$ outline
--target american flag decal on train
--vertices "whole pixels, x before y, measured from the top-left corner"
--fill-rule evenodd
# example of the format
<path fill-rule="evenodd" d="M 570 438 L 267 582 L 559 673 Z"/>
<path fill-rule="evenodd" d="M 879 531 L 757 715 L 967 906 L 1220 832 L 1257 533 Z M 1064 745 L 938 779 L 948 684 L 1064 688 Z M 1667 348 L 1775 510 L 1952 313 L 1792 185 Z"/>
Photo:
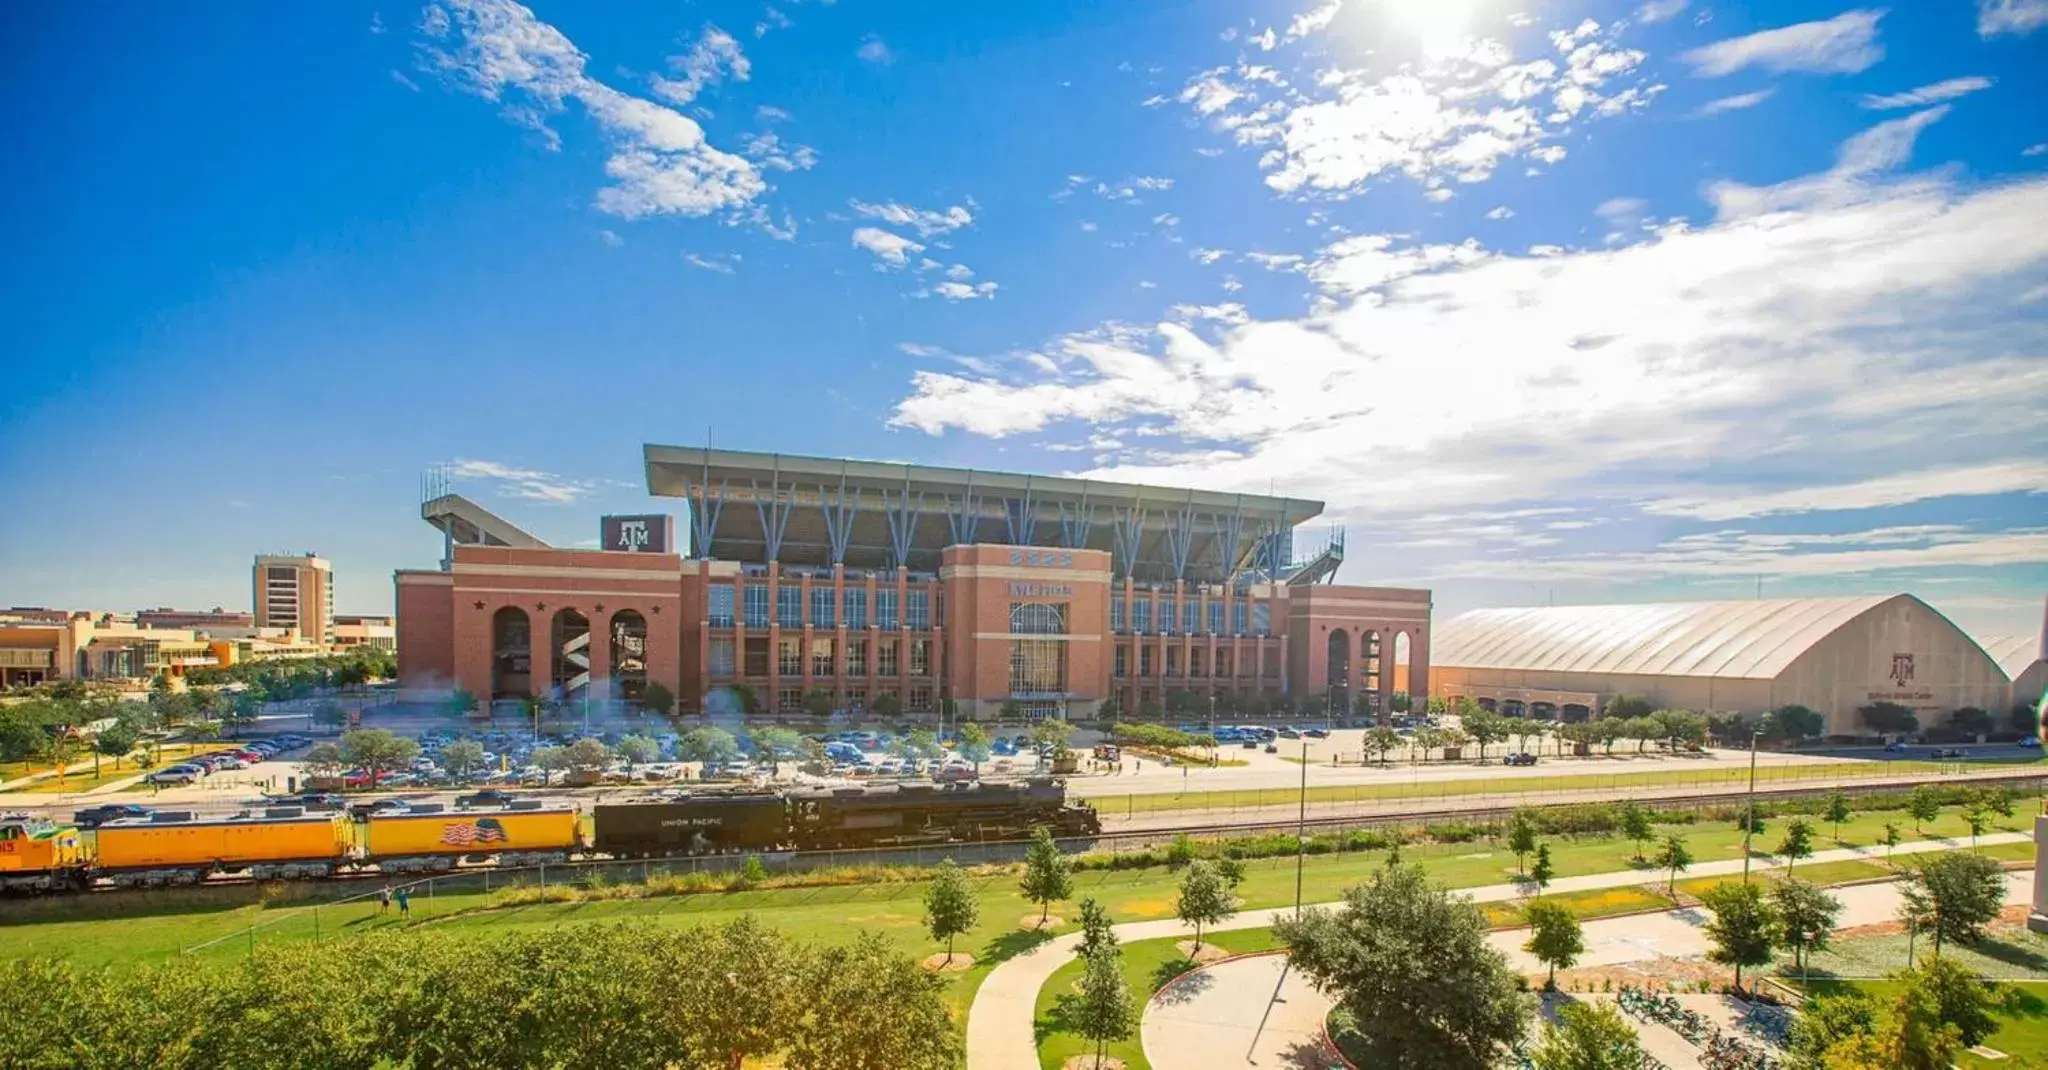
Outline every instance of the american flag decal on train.
<path fill-rule="evenodd" d="M 481 818 L 471 823 L 452 823 L 444 827 L 441 842 L 446 845 L 462 847 L 509 842 L 509 837 L 501 822 L 494 818 Z"/>

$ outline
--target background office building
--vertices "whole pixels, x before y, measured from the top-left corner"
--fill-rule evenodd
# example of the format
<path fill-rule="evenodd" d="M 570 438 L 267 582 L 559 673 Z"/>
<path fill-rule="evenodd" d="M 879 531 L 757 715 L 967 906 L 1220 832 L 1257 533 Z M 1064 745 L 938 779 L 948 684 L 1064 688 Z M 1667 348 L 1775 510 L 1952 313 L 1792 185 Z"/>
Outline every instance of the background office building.
<path fill-rule="evenodd" d="M 556 549 L 438 483 L 423 488 L 422 516 L 444 535 L 441 567 L 395 574 L 401 690 L 425 700 L 461 688 L 484 700 L 634 698 L 658 680 L 689 710 L 732 700 L 742 687 L 767 711 L 797 710 L 812 691 L 828 692 L 836 709 L 873 710 L 885 695 L 910 713 L 935 711 L 949 697 L 964 716 L 992 717 L 1008 702 L 1027 716 L 1090 716 L 1112 695 L 1127 712 L 1166 706 L 1170 696 L 1326 694 L 1338 712 L 1386 710 L 1396 689 L 1426 690 L 1429 670 L 1429 591 L 1333 585 L 1342 539 L 1297 553 L 1296 528 L 1322 513 L 1320 501 L 948 468 L 647 445 L 643 454 L 650 493 L 687 501 L 686 524 L 664 515 L 602 518 L 600 550 Z"/>
<path fill-rule="evenodd" d="M 256 628 L 261 629 L 296 629 L 298 634 L 315 643 L 331 646 L 335 637 L 333 577 L 331 563 L 310 553 L 302 555 L 257 555 L 252 570 L 252 601 Z"/>

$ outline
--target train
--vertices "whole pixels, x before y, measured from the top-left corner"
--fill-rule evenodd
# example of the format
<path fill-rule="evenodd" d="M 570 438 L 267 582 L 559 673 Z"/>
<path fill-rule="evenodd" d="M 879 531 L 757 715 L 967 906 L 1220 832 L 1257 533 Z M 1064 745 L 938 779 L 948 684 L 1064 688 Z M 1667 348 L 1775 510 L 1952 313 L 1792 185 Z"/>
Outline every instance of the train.
<path fill-rule="evenodd" d="M 278 805 L 220 817 L 168 810 L 110 821 L 91 831 L 20 815 L 0 816 L 0 890 L 18 892 L 83 891 L 103 881 L 117 887 L 193 886 L 219 874 L 262 880 L 316 879 L 369 870 L 393 874 L 445 873 L 461 865 L 531 866 L 585 859 L 640 859 L 699 855 L 920 846 L 1022 839 L 1041 826 L 1062 837 L 1098 836 L 1102 823 L 1091 806 L 1068 798 L 1063 780 L 1034 777 L 1025 781 L 884 786 L 703 789 L 678 791 L 595 805 L 587 831 L 581 809 L 569 803 L 513 798 L 496 805 L 451 810 L 437 804 L 416 804 L 360 814 Z"/>

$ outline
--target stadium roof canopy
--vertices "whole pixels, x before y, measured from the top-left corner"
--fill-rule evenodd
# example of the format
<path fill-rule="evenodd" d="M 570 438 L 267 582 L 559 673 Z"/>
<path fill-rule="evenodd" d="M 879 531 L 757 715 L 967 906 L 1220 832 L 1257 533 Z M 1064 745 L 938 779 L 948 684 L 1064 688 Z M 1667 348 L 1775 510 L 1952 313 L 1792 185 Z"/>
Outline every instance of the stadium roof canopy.
<path fill-rule="evenodd" d="M 1432 638 L 1431 662 L 1438 666 L 1638 675 L 1768 679 L 1777 677 L 1802 653 L 1859 615 L 1901 595 L 1855 597 L 1490 609 L 1467 612 L 1439 626 Z"/>
<path fill-rule="evenodd" d="M 2015 680 L 2042 657 L 2042 636 L 2000 635 L 1987 637 L 1979 640 L 1980 644 L 2010 680 Z"/>
<path fill-rule="evenodd" d="M 1292 528 L 1322 513 L 1319 501 L 959 468 L 647 444 L 643 453 L 650 494 L 689 499 L 692 555 L 750 562 L 936 570 L 941 548 L 966 541 L 1111 551 L 1119 570 L 1145 579 L 1213 582 L 1290 562 Z"/>

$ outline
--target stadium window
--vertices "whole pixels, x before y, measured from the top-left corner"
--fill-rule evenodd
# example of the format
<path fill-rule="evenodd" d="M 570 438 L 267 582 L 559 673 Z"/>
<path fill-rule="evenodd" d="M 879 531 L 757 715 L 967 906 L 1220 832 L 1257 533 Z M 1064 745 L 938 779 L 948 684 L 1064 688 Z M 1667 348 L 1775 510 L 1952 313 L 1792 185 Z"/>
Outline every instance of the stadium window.
<path fill-rule="evenodd" d="M 899 675 L 900 665 L 900 641 L 896 639 L 884 639 L 879 641 L 877 652 L 877 674 L 884 677 L 895 677 Z"/>
<path fill-rule="evenodd" d="M 828 584 L 813 587 L 811 593 L 811 627 L 821 629 L 829 629 L 835 627 L 834 589 Z"/>
<path fill-rule="evenodd" d="M 769 598 L 768 589 L 765 584 L 748 584 L 744 592 L 745 626 L 752 628 L 766 628 L 769 622 Z"/>
<path fill-rule="evenodd" d="M 1180 665 L 1180 648 L 1176 645 L 1171 645 L 1166 648 L 1165 655 L 1165 675 L 1170 677 L 1181 676 Z"/>
<path fill-rule="evenodd" d="M 784 628 L 802 628 L 802 592 L 798 584 L 786 582 L 778 587 L 776 596 L 777 624 Z"/>
<path fill-rule="evenodd" d="M 751 677 L 761 677 L 769 675 L 770 655 L 767 637 L 747 637 L 743 651 L 745 675 Z"/>
<path fill-rule="evenodd" d="M 778 709 L 783 712 L 800 712 L 803 707 L 803 692 L 801 687 L 795 688 L 783 688 L 778 690 Z"/>
<path fill-rule="evenodd" d="M 851 687 L 846 690 L 847 707 L 855 709 L 865 709 L 867 702 L 867 690 L 863 687 Z"/>
<path fill-rule="evenodd" d="M 849 628 L 865 628 L 867 624 L 867 593 L 865 588 L 848 587 L 843 594 L 844 624 Z"/>
<path fill-rule="evenodd" d="M 932 707 L 932 689 L 930 685 L 913 685 L 909 690 L 908 706 L 912 710 L 922 712 L 929 711 Z"/>
<path fill-rule="evenodd" d="M 911 590 L 906 593 L 906 625 L 909 630 L 922 631 L 929 629 L 928 592 L 924 590 Z"/>
<path fill-rule="evenodd" d="M 1225 678 L 1231 676 L 1231 664 L 1232 654 L 1229 649 L 1219 649 L 1216 654 L 1216 677 Z"/>
<path fill-rule="evenodd" d="M 1135 600 L 1132 605 L 1132 623 L 1133 631 L 1141 635 L 1149 631 L 1151 626 L 1151 602 L 1148 598 Z"/>
<path fill-rule="evenodd" d="M 876 625 L 882 630 L 893 631 L 899 628 L 898 609 L 898 592 L 893 588 L 880 588 L 876 591 L 875 606 Z"/>
<path fill-rule="evenodd" d="M 1144 677 L 1149 677 L 1153 675 L 1153 648 L 1148 645 L 1141 644 L 1139 648 L 1139 676 Z"/>
<path fill-rule="evenodd" d="M 735 592 L 732 584 L 713 584 L 710 588 L 709 596 L 708 625 L 712 627 L 730 627 L 734 625 L 735 611 Z"/>
<path fill-rule="evenodd" d="M 1252 630 L 1254 634 L 1262 637 L 1270 635 L 1270 603 L 1261 600 L 1252 609 Z"/>
<path fill-rule="evenodd" d="M 1188 654 L 1188 672 L 1191 677 L 1203 677 L 1203 650 L 1198 647 L 1191 647 Z"/>
<path fill-rule="evenodd" d="M 1112 596 L 1111 605 L 1111 615 L 1110 628 L 1112 633 L 1120 633 L 1124 632 L 1125 610 L 1125 600 L 1122 595 Z"/>
<path fill-rule="evenodd" d="M 1208 634 L 1220 634 L 1223 630 L 1223 613 L 1224 607 L 1222 601 L 1212 597 L 1208 604 Z"/>
<path fill-rule="evenodd" d="M 708 666 L 710 674 L 714 676 L 732 676 L 735 671 L 735 649 L 733 639 L 728 636 L 711 639 L 709 646 Z"/>
<path fill-rule="evenodd" d="M 1177 621 L 1176 612 L 1176 604 L 1173 599 L 1169 598 L 1161 601 L 1159 608 L 1159 622 L 1161 634 L 1175 634 Z"/>
<path fill-rule="evenodd" d="M 1067 605 L 1047 603 L 1011 603 L 1009 613 L 1010 631 L 1015 634 L 1060 635 L 1067 634 Z"/>
<path fill-rule="evenodd" d="M 1198 634 L 1200 621 L 1200 603 L 1191 598 L 1183 603 L 1182 614 L 1182 633 L 1188 635 Z"/>
<path fill-rule="evenodd" d="M 1233 606 L 1233 633 L 1241 636 L 1247 631 L 1247 607 L 1243 601 L 1238 601 Z"/>
<path fill-rule="evenodd" d="M 1114 656 L 1114 675 L 1119 678 L 1126 677 L 1128 673 L 1129 645 L 1120 643 L 1116 646 Z"/>
<path fill-rule="evenodd" d="M 777 660 L 777 670 L 779 674 L 787 676 L 801 675 L 803 671 L 803 660 L 801 639 L 794 636 L 785 636 L 778 639 Z"/>
<path fill-rule="evenodd" d="M 914 639 L 910 641 L 909 664 L 911 676 L 930 676 L 930 639 Z"/>
<path fill-rule="evenodd" d="M 832 676 L 835 671 L 835 640 L 831 637 L 813 637 L 811 644 L 811 664 L 813 676 Z"/>

